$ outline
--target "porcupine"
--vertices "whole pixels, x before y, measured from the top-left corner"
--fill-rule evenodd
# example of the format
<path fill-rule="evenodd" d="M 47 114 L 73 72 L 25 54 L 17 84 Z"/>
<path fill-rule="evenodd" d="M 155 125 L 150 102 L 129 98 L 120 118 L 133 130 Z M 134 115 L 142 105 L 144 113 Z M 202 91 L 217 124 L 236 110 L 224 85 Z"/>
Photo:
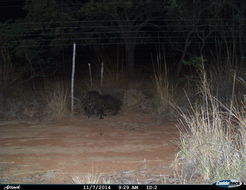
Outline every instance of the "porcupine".
<path fill-rule="evenodd" d="M 111 95 L 107 94 L 101 94 L 97 91 L 88 91 L 84 97 L 82 103 L 82 108 L 89 119 L 92 115 L 95 115 L 99 117 L 101 119 L 103 119 L 103 116 L 110 115 L 116 115 L 120 109 L 121 105 L 121 101 Z"/>

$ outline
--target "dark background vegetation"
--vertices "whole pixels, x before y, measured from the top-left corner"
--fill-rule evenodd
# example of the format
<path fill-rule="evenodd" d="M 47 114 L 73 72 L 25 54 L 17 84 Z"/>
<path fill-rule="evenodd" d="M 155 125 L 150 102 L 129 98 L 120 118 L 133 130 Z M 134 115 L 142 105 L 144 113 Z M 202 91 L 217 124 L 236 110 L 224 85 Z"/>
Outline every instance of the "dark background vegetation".
<path fill-rule="evenodd" d="M 64 75 L 69 76 L 72 59 L 72 45 L 74 41 L 77 45 L 77 55 L 76 59 L 77 69 L 79 73 L 86 68 L 88 62 L 95 63 L 105 62 L 106 66 L 124 66 L 131 73 L 142 71 L 151 71 L 153 60 L 160 48 L 165 55 L 166 62 L 176 76 L 181 76 L 186 64 L 194 64 L 194 60 L 204 57 L 209 64 L 223 64 L 229 52 L 234 63 L 242 63 L 245 58 L 245 1 L 235 0 L 210 0 L 206 1 L 198 0 L 96 0 L 14 0 L 0 0 L 0 7 L 1 11 L 0 34 L 1 63 L 5 62 L 8 56 L 18 69 L 24 69 L 26 78 L 47 77 L 51 75 Z"/>
<path fill-rule="evenodd" d="M 145 89 L 152 87 L 151 105 L 158 107 L 166 107 L 172 99 L 182 99 L 185 95 L 179 91 L 183 89 L 189 90 L 189 94 L 195 94 L 193 90 L 197 85 L 197 72 L 203 64 L 209 73 L 215 96 L 222 102 L 230 100 L 234 73 L 237 72 L 237 78 L 244 78 L 245 64 L 245 16 L 246 2 L 231 0 L 210 0 L 206 1 L 198 0 L 85 0 L 0 0 L 0 7 L 0 101 L 3 115 L 7 113 L 6 108 L 16 111 L 13 115 L 18 115 L 28 103 L 32 107 L 38 101 L 37 106 L 29 110 L 42 110 L 41 105 L 52 103 L 50 96 L 55 100 L 57 107 L 52 111 L 48 105 L 48 113 L 58 109 L 62 110 L 59 103 L 63 102 L 64 106 L 69 105 L 71 69 L 72 65 L 73 43 L 77 43 L 76 56 L 75 89 L 75 98 L 82 98 L 82 92 L 92 88 L 102 88 L 105 92 L 108 87 L 112 93 L 116 88 L 121 90 L 122 97 L 127 96 L 127 89 L 134 88 L 142 83 L 147 82 L 139 89 Z M 102 61 L 105 67 L 104 80 L 100 84 L 100 68 Z M 88 63 L 91 63 L 93 83 L 89 80 Z M 139 97 L 143 97 L 140 92 L 134 92 Z M 46 103 L 39 102 L 38 97 Z M 241 90 L 233 89 L 243 94 Z M 16 103 L 19 98 L 20 106 Z M 28 90 L 33 92 L 28 95 Z M 41 94 L 47 92 L 45 96 Z"/>
<path fill-rule="evenodd" d="M 239 179 L 246 183 L 246 141 L 246 63 L 245 37 L 246 33 L 246 0 L 84 0 L 0 0 L 0 120 L 16 120 L 55 121 L 70 115 L 77 116 L 83 121 L 83 103 L 91 100 L 84 95 L 90 90 L 97 90 L 102 94 L 109 94 L 121 100 L 122 106 L 119 114 L 124 114 L 128 117 L 132 110 L 140 114 L 148 114 L 158 122 L 175 121 L 180 121 L 178 127 L 181 133 L 179 149 L 176 158 L 178 168 L 177 173 L 180 183 L 192 183 L 196 181 L 206 183 L 211 183 L 219 179 Z M 73 43 L 77 43 L 75 82 L 75 99 L 70 98 L 70 85 L 73 49 Z M 102 61 L 105 67 L 104 76 L 100 75 L 100 69 Z M 93 77 L 89 78 L 88 63 L 91 63 Z M 74 114 L 71 110 L 71 100 L 75 101 Z"/>

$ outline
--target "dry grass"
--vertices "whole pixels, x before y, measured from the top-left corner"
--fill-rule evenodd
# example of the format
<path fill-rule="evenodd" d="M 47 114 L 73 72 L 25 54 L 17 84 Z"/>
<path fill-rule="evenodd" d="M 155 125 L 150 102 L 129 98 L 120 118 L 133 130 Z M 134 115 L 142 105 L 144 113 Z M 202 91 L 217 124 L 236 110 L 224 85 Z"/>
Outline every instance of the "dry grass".
<path fill-rule="evenodd" d="M 221 102 L 229 106 L 233 98 L 241 99 L 244 93 L 245 94 L 246 93 L 246 89 L 242 87 L 242 83 L 237 82 L 239 81 L 234 81 L 234 78 L 245 78 L 246 76 L 245 70 L 246 70 L 245 66 L 241 65 L 236 65 L 229 63 L 224 63 L 226 64 L 218 65 L 213 65 L 213 66 L 209 68 L 208 75 L 210 86 L 211 93 Z M 236 97 L 232 94 L 232 91 L 238 96 Z"/>
<path fill-rule="evenodd" d="M 100 180 L 100 175 L 94 174 L 89 173 L 89 174 L 82 177 L 77 176 L 73 176 L 72 179 L 75 184 L 99 184 Z"/>
<path fill-rule="evenodd" d="M 82 176 L 72 176 L 72 179 L 75 184 L 109 184 L 112 182 L 109 179 L 107 180 L 104 179 L 101 175 L 94 172 L 93 167 L 90 172 L 87 174 L 81 177 Z"/>
<path fill-rule="evenodd" d="M 181 133 L 179 150 L 174 163 L 174 167 L 176 171 L 176 176 L 179 180 L 180 183 L 211 183 L 220 179 L 238 179 L 246 182 L 246 151 L 245 153 L 246 147 L 245 139 L 246 135 L 245 114 L 243 114 L 242 109 L 235 108 L 233 105 L 226 107 L 212 95 L 210 84 L 207 78 L 205 71 L 203 71 L 201 77 L 201 82 L 202 104 L 194 106 L 190 101 L 190 111 L 187 115 L 181 112 L 181 119 L 178 126 Z M 246 105 L 241 104 L 241 108 L 242 108 Z"/>
<path fill-rule="evenodd" d="M 78 184 L 173 184 L 176 182 L 169 176 L 168 176 L 160 174 L 152 174 L 156 168 L 148 168 L 145 164 L 144 168 L 135 170 L 129 170 L 111 173 L 109 174 L 99 174 L 94 172 L 93 169 L 88 173 L 84 175 L 75 175 L 71 177 L 73 182 L 73 183 Z"/>
<path fill-rule="evenodd" d="M 154 82 L 156 96 L 154 98 L 154 111 L 155 109 L 158 115 L 166 114 L 174 104 L 173 98 L 174 96 L 174 88 L 169 79 L 167 65 L 164 58 L 160 55 L 159 56 L 158 54 L 156 63 L 154 66 L 154 78 L 153 82 Z"/>
<path fill-rule="evenodd" d="M 92 64 L 91 63 L 92 77 L 92 86 L 89 77 L 83 79 L 82 82 L 81 86 L 82 86 L 86 89 L 100 89 L 106 91 L 111 91 L 115 89 L 119 90 L 120 89 L 126 89 L 128 85 L 129 80 L 128 75 L 126 70 L 122 65 L 121 67 L 117 64 L 115 62 L 109 61 L 101 61 L 100 63 Z M 103 73 L 101 73 L 102 65 L 101 63 L 103 63 Z M 88 70 L 88 74 L 89 76 L 89 72 Z"/>
<path fill-rule="evenodd" d="M 64 84 L 62 83 L 55 83 L 55 84 L 49 91 L 44 94 L 46 105 L 47 119 L 54 120 L 60 119 L 68 114 L 68 90 Z"/>

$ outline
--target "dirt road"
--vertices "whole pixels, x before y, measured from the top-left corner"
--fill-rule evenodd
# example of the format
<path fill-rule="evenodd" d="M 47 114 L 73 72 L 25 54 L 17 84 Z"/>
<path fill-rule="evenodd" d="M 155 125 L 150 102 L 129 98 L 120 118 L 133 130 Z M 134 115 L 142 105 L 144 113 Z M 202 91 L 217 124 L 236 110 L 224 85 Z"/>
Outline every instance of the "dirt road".
<path fill-rule="evenodd" d="M 74 118 L 67 118 L 55 123 L 45 124 L 38 124 L 11 122 L 0 122 L 0 183 L 73 183 L 72 178 L 76 177 L 80 179 L 82 183 L 90 183 L 92 178 L 99 177 L 102 183 L 130 183 L 143 182 L 147 183 L 164 181 L 171 172 L 169 166 L 174 158 L 176 149 L 175 141 L 178 137 L 178 132 L 174 123 L 158 124 L 147 114 L 139 114 L 131 111 L 115 116 L 105 117 L 102 121 L 97 118 L 88 119 L 84 117 Z"/>

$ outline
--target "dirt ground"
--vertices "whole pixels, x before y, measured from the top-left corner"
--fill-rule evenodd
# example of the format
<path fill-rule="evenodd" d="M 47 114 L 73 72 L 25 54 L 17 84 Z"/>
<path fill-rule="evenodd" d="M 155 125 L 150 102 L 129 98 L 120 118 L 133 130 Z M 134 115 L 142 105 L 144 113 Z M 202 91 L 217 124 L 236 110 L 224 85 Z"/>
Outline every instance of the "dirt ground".
<path fill-rule="evenodd" d="M 79 179 L 81 183 L 93 183 L 96 178 L 98 183 L 170 183 L 169 177 L 172 173 L 170 167 L 170 163 L 174 160 L 176 149 L 176 143 L 178 139 L 179 133 L 174 123 L 170 122 L 163 124 L 159 124 L 148 114 L 141 114 L 131 111 L 119 115 L 105 117 L 102 121 L 97 118 L 88 119 L 85 117 L 67 118 L 55 123 L 37 124 L 25 122 L 0 122 L 0 183 L 69 183 L 75 183 L 75 179 Z"/>

